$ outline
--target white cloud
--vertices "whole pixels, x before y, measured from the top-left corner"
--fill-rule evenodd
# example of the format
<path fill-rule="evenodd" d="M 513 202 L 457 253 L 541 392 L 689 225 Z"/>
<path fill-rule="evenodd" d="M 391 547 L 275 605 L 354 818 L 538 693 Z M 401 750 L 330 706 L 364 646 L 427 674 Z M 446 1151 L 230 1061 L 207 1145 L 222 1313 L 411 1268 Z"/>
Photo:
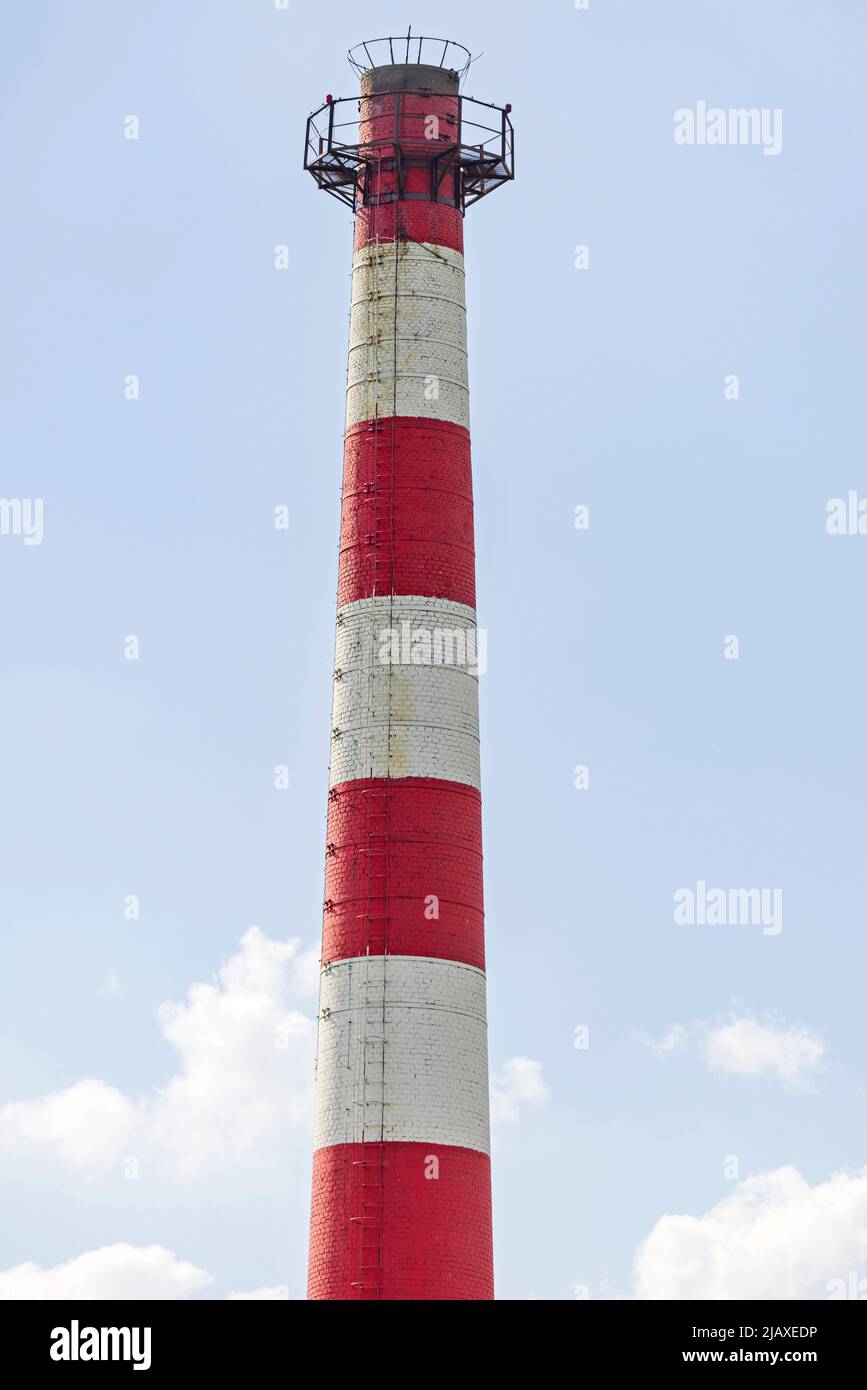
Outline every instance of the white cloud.
<path fill-rule="evenodd" d="M 710 1069 L 747 1077 L 771 1077 L 793 1087 L 802 1083 L 816 1071 L 824 1058 L 825 1044 L 818 1036 L 799 1025 L 784 1025 L 742 1016 L 709 1030 L 704 1041 L 704 1055 Z"/>
<path fill-rule="evenodd" d="M 659 1040 L 639 1034 L 641 1042 L 658 1055 L 663 1056 L 681 1050 L 690 1042 L 699 1043 L 705 1062 L 712 1071 L 747 1077 L 768 1077 L 794 1088 L 804 1083 L 819 1069 L 826 1052 L 825 1044 L 819 1036 L 801 1025 L 788 1025 L 778 1020 L 734 1013 L 727 1019 L 717 1023 L 697 1022 L 688 1026 L 673 1024 Z"/>
<path fill-rule="evenodd" d="M 289 1000 L 308 997 L 318 984 L 317 952 L 299 952 L 297 941 L 273 941 L 253 926 L 242 937 L 239 950 L 222 966 L 215 982 L 193 984 L 184 1002 L 162 1004 L 157 1015 L 161 1030 L 178 1054 L 179 1073 L 143 1101 L 133 1101 L 100 1080 L 84 1080 L 52 1095 L 0 1107 L 0 1146 L 12 1150 L 44 1150 L 80 1169 L 101 1170 L 132 1154 L 175 1176 L 193 1178 L 222 1165 L 259 1165 L 275 1154 L 291 1128 L 306 1126 L 311 1112 L 315 1026 L 313 1019 L 289 1005 Z"/>
<path fill-rule="evenodd" d="M 119 1243 L 84 1253 L 65 1263 L 46 1269 L 34 1263 L 24 1263 L 0 1272 L 0 1300 L 115 1299 L 183 1299 L 212 1283 L 212 1275 L 188 1262 L 180 1260 L 170 1250 L 158 1245 L 140 1247 Z"/>
<path fill-rule="evenodd" d="M 96 1079 L 84 1079 L 64 1090 L 29 1101 L 10 1103 L 0 1107 L 0 1146 L 12 1150 L 48 1149 L 72 1166 L 83 1169 L 101 1169 L 109 1166 L 125 1153 L 141 1134 L 139 1109 L 117 1090 Z"/>
<path fill-rule="evenodd" d="M 516 1057 L 506 1062 L 500 1073 L 493 1078 L 491 1090 L 491 1112 L 493 1122 L 517 1123 L 520 1116 L 520 1107 L 525 1104 L 542 1105 L 548 1098 L 549 1090 L 542 1078 L 542 1063 L 528 1058 Z"/>
<path fill-rule="evenodd" d="M 227 1301 L 289 1301 L 288 1287 L 281 1285 L 279 1286 L 264 1286 L 249 1292 L 231 1292 L 225 1296 Z"/>
<path fill-rule="evenodd" d="M 684 1045 L 687 1035 L 687 1029 L 682 1025 L 676 1024 L 671 1026 L 658 1041 L 646 1035 L 641 1035 L 641 1040 L 646 1046 L 659 1055 L 664 1055 L 681 1049 Z"/>
<path fill-rule="evenodd" d="M 164 1004 L 157 1013 L 164 1035 L 178 1051 L 182 1064 L 180 1071 L 157 1096 L 150 1113 L 151 1132 L 157 1145 L 181 1174 L 193 1176 L 218 1160 L 236 1162 L 262 1159 L 285 1127 L 304 1125 L 311 1114 L 315 1025 L 311 1018 L 286 1006 L 290 967 L 294 973 L 295 993 L 309 991 L 308 958 L 297 953 L 297 943 L 268 940 L 258 928 L 250 928 L 241 940 L 241 948 L 220 970 L 218 984 L 193 984 L 184 1004 Z"/>
<path fill-rule="evenodd" d="M 867 1168 L 851 1174 L 839 1173 L 812 1188 L 794 1167 L 786 1167 L 744 1180 L 733 1193 L 701 1216 L 663 1215 L 637 1251 L 634 1264 L 636 1295 L 644 1299 L 821 1299 L 846 1296 L 841 1290 L 852 1285 L 852 1272 L 864 1274 L 867 1257 Z"/>

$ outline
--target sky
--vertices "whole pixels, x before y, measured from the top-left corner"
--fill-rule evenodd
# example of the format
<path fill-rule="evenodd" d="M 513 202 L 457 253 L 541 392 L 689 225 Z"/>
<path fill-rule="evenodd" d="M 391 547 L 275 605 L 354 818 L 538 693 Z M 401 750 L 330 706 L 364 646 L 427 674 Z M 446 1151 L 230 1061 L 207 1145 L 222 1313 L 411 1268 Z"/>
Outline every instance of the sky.
<path fill-rule="evenodd" d="M 865 862 L 865 565 L 857 502 L 867 494 L 863 392 L 866 12 L 859 0 L 609 1 L 443 4 L 434 27 L 478 55 L 464 93 L 514 107 L 517 180 L 467 212 L 466 246 L 479 612 L 489 667 L 480 680 L 497 1293 L 503 1299 L 867 1297 L 867 1147 L 863 1026 Z M 4 750 L 0 824 L 0 1178 L 0 1296 L 303 1297 L 310 1174 L 313 1017 L 316 1011 L 352 218 L 300 169 L 305 119 L 327 94 L 353 95 L 350 45 L 432 21 L 378 1 L 280 8 L 271 0 L 58 0 L 6 10 L 0 63 L 7 211 L 0 225 L 0 496 L 42 502 L 42 532 L 0 534 Z M 678 113 L 700 106 L 775 111 L 780 145 L 677 143 Z M 764 888 L 765 917 L 722 923 L 698 898 Z M 833 501 L 853 493 L 854 534 L 833 534 Z"/>

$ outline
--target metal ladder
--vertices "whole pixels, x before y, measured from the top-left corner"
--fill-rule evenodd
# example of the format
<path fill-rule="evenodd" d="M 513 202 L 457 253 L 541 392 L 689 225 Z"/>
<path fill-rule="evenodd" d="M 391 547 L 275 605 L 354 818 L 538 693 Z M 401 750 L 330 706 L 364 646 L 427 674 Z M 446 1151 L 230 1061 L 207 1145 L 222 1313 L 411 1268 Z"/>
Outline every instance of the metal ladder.
<path fill-rule="evenodd" d="M 387 943 L 390 806 L 389 786 L 392 694 L 391 669 L 389 665 L 387 683 L 386 769 L 385 786 L 365 788 L 365 842 L 360 852 L 366 855 L 366 896 L 363 969 L 353 1093 L 353 1137 L 364 1156 L 353 1162 L 356 1171 L 354 1212 L 349 1221 L 358 1228 L 352 1244 L 357 1250 L 357 1276 L 351 1283 L 358 1299 L 382 1297 L 382 1228 L 383 1222 L 386 1053 Z M 372 547 L 371 592 L 364 638 L 370 641 L 365 746 L 368 776 L 373 778 L 374 770 L 371 740 L 376 668 L 375 634 L 376 600 L 384 591 L 389 596 L 388 626 L 392 627 L 394 554 L 395 426 L 391 426 L 389 488 L 386 492 L 382 471 L 385 425 L 379 415 L 380 304 L 382 296 L 380 270 L 387 259 L 373 236 L 372 276 L 368 280 L 368 342 L 373 349 L 368 385 L 374 395 L 367 431 L 373 435 L 373 477 L 364 485 L 371 498 L 371 530 L 365 539 Z M 370 962 L 372 919 L 376 902 L 382 906 L 384 939 L 381 980 L 371 981 Z M 397 368 L 398 240 L 396 219 L 392 249 L 394 266 L 394 314 L 392 422 L 396 412 Z M 388 574 L 383 573 L 381 547 L 385 531 L 389 544 Z M 382 194 L 382 155 L 377 158 L 376 207 Z M 382 501 L 388 502 L 385 526 Z M 373 212 L 371 232 L 375 233 L 376 216 Z M 377 1090 L 379 1099 L 370 1099 L 370 1092 Z M 369 1032 L 376 1018 L 378 1032 Z"/>

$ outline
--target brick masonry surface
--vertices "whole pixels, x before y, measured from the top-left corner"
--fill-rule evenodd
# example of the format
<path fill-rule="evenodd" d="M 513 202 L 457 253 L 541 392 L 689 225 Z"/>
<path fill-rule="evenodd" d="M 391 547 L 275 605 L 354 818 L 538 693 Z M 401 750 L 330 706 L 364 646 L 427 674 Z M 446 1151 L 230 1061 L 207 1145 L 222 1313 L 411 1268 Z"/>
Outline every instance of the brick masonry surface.
<path fill-rule="evenodd" d="M 357 209 L 355 228 L 355 250 L 361 249 L 372 243 L 385 244 L 400 240 L 432 244 L 463 253 L 463 217 L 460 210 L 443 204 L 433 205 L 426 203 L 404 201 Z"/>
<path fill-rule="evenodd" d="M 337 1300 L 488 1300 L 493 1298 L 492 1234 L 490 1160 L 482 1152 L 434 1144 L 370 1143 L 332 1146 L 314 1153 L 309 1272 L 309 1298 Z"/>
<path fill-rule="evenodd" d="M 353 271 L 347 385 L 346 428 L 371 417 L 410 416 L 448 420 L 469 428 L 469 409 L 463 255 L 446 248 L 420 243 L 401 242 L 390 246 L 371 244 L 356 253 Z"/>
<path fill-rule="evenodd" d="M 389 952 L 457 960 L 484 969 L 481 798 L 475 787 L 423 778 L 391 779 L 380 778 L 347 783 L 335 787 L 329 795 L 322 961 Z"/>
<path fill-rule="evenodd" d="M 489 1114 L 484 972 L 455 962 L 418 957 L 369 957 L 328 964 L 322 973 L 317 1058 L 315 1147 L 363 1141 L 425 1142 L 455 1145 L 489 1152 Z"/>
<path fill-rule="evenodd" d="M 338 590 L 338 605 L 385 592 L 438 596 L 475 607 L 473 507 L 469 432 L 447 421 L 397 417 L 386 420 L 361 422 L 350 429 L 345 439 Z"/>
<path fill-rule="evenodd" d="M 478 677 L 474 665 L 479 652 L 474 612 L 464 605 L 425 596 L 385 596 L 355 602 L 337 610 L 330 785 L 366 777 L 428 777 L 480 786 L 478 714 Z M 420 664 L 408 659 L 427 635 L 440 645 L 442 656 L 465 657 L 463 662 Z M 397 661 L 390 659 L 392 641 L 397 642 Z"/>

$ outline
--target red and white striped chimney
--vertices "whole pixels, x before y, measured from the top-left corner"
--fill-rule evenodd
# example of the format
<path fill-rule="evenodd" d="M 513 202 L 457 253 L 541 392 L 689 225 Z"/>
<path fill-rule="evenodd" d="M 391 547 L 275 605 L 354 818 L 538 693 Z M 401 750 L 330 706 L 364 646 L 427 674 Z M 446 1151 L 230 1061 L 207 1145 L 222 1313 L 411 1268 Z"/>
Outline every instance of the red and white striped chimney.
<path fill-rule="evenodd" d="M 371 41 L 349 55 L 361 78 L 361 97 L 328 102 L 308 122 L 306 165 L 322 187 L 350 205 L 355 214 L 318 1043 L 314 1163 L 308 1294 L 311 1299 L 491 1299 L 493 1291 L 478 711 L 478 675 L 462 219 L 466 206 L 512 176 L 512 131 L 507 111 L 461 97 L 458 84 L 470 56 L 456 45 L 417 37 Z"/>

